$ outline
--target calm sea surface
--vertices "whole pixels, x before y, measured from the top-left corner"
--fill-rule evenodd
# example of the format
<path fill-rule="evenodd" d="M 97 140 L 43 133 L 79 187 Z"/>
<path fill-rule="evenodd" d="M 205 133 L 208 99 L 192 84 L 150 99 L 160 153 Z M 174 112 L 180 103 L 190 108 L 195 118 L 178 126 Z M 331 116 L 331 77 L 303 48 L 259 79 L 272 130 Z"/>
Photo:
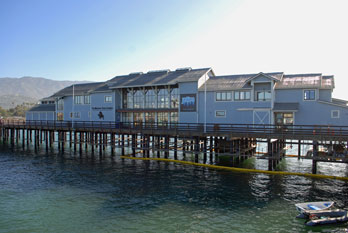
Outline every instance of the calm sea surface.
<path fill-rule="evenodd" d="M 319 227 L 306 227 L 303 220 L 295 218 L 297 212 L 294 207 L 294 203 L 310 201 L 335 200 L 339 207 L 348 207 L 348 182 L 326 179 L 316 179 L 294 176 L 279 176 L 260 174 L 237 173 L 178 164 L 150 161 L 121 160 L 116 155 L 113 159 L 109 156 L 104 157 L 67 153 L 63 155 L 54 153 L 24 151 L 0 145 L 0 232 L 94 232 L 300 232 L 347 232 L 348 224 Z M 280 164 L 284 170 L 299 171 L 311 171 L 311 161 L 288 158 Z M 347 176 L 347 164 L 320 164 L 318 169 L 324 174 Z M 267 168 L 267 163 L 256 159 L 252 165 L 258 168 Z"/>

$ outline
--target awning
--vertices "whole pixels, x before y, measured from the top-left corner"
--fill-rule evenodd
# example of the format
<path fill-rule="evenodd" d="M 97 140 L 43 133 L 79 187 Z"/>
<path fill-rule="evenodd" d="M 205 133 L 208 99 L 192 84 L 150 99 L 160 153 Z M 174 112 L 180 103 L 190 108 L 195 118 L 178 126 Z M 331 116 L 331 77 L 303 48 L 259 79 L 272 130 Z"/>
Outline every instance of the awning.
<path fill-rule="evenodd" d="M 282 111 L 287 111 L 294 112 L 298 111 L 299 105 L 299 103 L 274 103 L 274 106 L 273 111 L 279 112 Z"/>

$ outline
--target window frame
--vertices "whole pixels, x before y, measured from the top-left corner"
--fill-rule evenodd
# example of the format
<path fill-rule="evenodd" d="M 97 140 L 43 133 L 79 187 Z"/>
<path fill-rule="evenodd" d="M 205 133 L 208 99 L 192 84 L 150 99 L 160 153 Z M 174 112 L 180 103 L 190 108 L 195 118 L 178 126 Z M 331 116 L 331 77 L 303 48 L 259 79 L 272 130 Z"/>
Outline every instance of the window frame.
<path fill-rule="evenodd" d="M 340 117 L 340 110 L 331 110 L 331 118 L 335 119 L 339 119 Z M 337 112 L 337 116 L 334 116 L 334 112 Z"/>
<path fill-rule="evenodd" d="M 317 96 L 316 89 L 304 89 L 303 92 L 303 100 L 306 101 L 316 101 Z M 314 93 L 314 97 L 315 98 L 311 99 L 312 98 L 306 99 L 306 94 L 307 90 L 309 92 L 309 96 L 310 96 L 310 92 L 313 91 Z"/>
<path fill-rule="evenodd" d="M 112 95 L 105 95 L 104 98 L 104 103 L 112 103 L 113 100 L 112 99 Z M 111 101 L 106 100 L 109 98 L 111 99 Z"/>
<path fill-rule="evenodd" d="M 215 110 L 215 117 L 218 118 L 226 118 L 226 110 Z M 223 115 L 219 116 L 216 114 L 219 112 L 224 112 L 224 115 L 222 116 Z"/>
<path fill-rule="evenodd" d="M 251 91 L 249 90 L 237 90 L 233 92 L 233 100 L 236 101 L 250 101 L 251 99 Z M 249 98 L 246 98 L 246 93 L 249 93 Z M 244 98 L 242 100 L 241 97 L 242 96 L 241 93 L 245 93 L 243 94 Z M 238 99 L 235 98 L 237 93 L 238 93 Z"/>
<path fill-rule="evenodd" d="M 231 91 L 216 91 L 215 94 L 215 101 L 218 102 L 229 102 L 233 101 L 233 92 Z M 230 99 L 227 98 L 227 94 L 230 94 Z M 222 98 L 223 94 L 225 95 L 225 98 Z M 218 95 L 220 95 L 220 98 L 218 98 Z"/>

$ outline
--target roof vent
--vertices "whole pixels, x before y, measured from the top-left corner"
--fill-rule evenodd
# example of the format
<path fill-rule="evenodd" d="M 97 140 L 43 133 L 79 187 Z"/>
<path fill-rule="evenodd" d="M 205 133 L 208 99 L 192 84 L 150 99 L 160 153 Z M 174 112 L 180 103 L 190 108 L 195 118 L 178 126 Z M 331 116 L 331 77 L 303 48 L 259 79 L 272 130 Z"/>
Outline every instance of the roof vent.
<path fill-rule="evenodd" d="M 155 70 L 149 71 L 146 73 L 167 73 L 171 71 L 169 69 L 165 69 L 163 70 Z"/>
<path fill-rule="evenodd" d="M 128 75 L 142 75 L 144 73 L 142 72 L 133 72 Z"/>
<path fill-rule="evenodd" d="M 190 71 L 193 69 L 190 67 L 185 67 L 181 68 L 177 68 L 176 71 Z"/>

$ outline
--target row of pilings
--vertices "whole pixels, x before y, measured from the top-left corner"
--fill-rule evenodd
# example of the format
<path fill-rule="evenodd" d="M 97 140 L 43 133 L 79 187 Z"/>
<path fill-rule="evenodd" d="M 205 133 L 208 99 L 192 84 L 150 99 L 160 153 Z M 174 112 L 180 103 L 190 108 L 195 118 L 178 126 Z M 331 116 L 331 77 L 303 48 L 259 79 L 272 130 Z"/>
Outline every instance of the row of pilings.
<path fill-rule="evenodd" d="M 233 166 L 255 155 L 256 149 L 256 139 L 252 138 L 233 138 L 209 136 L 193 136 L 187 137 L 168 135 L 133 134 L 110 132 L 63 130 L 12 128 L 2 127 L 0 131 L 0 139 L 5 143 L 21 145 L 23 149 L 33 147 L 37 150 L 44 148 L 47 150 L 54 148 L 63 153 L 68 149 L 77 153 L 87 153 L 103 155 L 109 149 L 111 156 L 119 155 L 140 156 L 147 158 L 151 157 L 164 158 L 172 158 L 176 160 L 180 159 L 186 160 L 188 156 L 196 162 L 211 163 L 219 163 L 219 156 L 227 156 Z M 268 140 L 267 146 L 268 150 L 268 170 L 274 170 L 285 154 L 284 148 L 285 144 L 285 140 Z"/>

